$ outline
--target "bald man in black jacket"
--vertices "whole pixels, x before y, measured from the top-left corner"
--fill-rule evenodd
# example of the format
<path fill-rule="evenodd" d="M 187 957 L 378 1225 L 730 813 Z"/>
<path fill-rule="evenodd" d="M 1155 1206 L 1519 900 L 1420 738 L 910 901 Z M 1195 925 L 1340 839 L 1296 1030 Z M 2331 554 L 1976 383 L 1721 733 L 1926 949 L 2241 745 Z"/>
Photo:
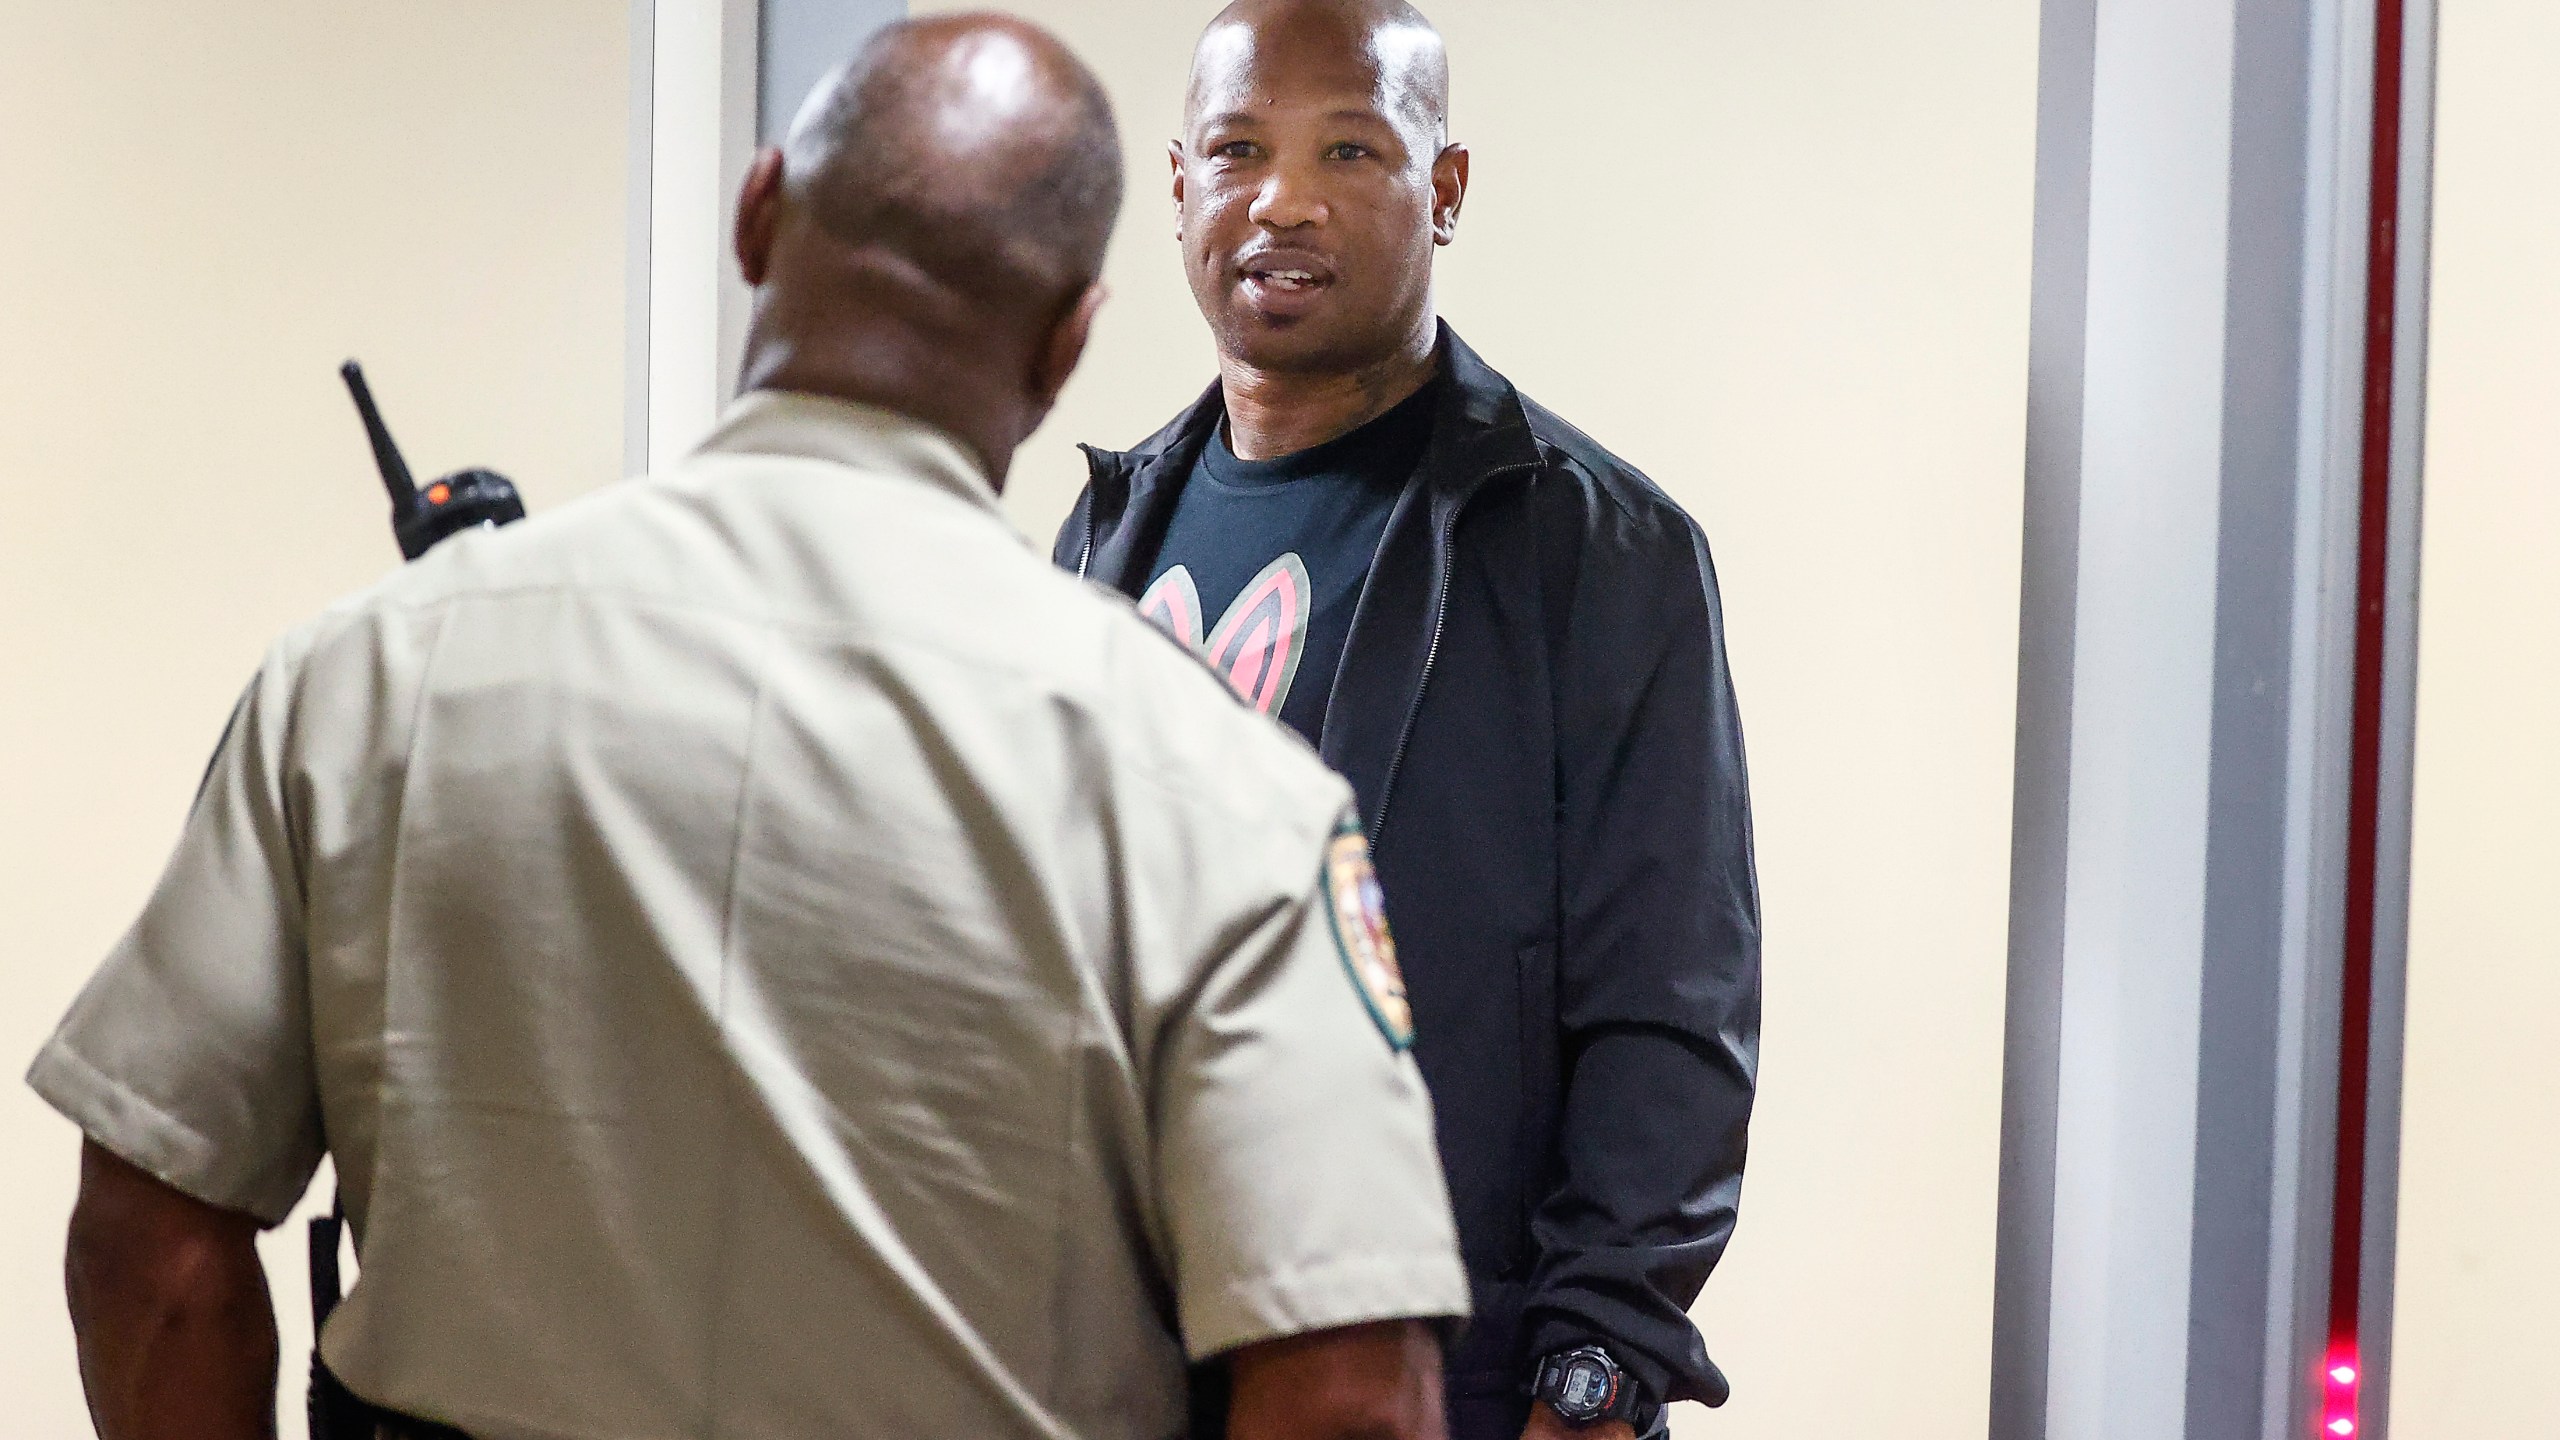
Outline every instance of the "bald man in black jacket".
<path fill-rule="evenodd" d="M 1220 351 L 1219 381 L 1161 432 L 1125 454 L 1089 449 L 1091 481 L 1058 540 L 1057 562 L 1123 591 L 1228 676 L 1247 700 L 1299 729 L 1359 792 L 1398 939 L 1475 1297 L 1476 1321 L 1449 1366 L 1449 1424 L 1456 1440 L 1649 1434 L 1668 1400 L 1723 1401 L 1728 1388 L 1686 1314 L 1732 1234 L 1758 1057 L 1760 932 L 1743 749 L 1712 565 L 1698 526 L 1643 475 L 1517 391 L 1435 317 L 1431 261 L 1456 232 L 1470 157 L 1446 138 L 1446 52 L 1426 20 L 1401 0 L 1239 0 L 1211 23 L 1196 52 L 1184 134 L 1171 153 L 1183 262 Z"/>

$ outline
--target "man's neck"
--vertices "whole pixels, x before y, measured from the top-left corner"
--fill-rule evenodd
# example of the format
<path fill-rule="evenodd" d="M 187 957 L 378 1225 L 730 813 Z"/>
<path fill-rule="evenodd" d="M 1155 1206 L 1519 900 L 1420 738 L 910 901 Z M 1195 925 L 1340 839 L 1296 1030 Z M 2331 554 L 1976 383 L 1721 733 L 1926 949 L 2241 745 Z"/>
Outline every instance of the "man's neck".
<path fill-rule="evenodd" d="M 761 389 L 805 393 L 862 404 L 896 413 L 943 431 L 978 461 L 988 482 L 1001 493 L 1018 439 L 1003 405 L 991 396 L 975 367 L 959 362 L 947 346 L 875 343 L 798 347 L 783 342 L 758 346 L 744 367 L 740 392 Z"/>
<path fill-rule="evenodd" d="M 1236 358 L 1221 357 L 1221 378 L 1230 450 L 1240 459 L 1261 460 L 1296 453 L 1351 432 L 1408 399 L 1430 381 L 1437 367 L 1436 326 L 1431 326 L 1395 354 L 1354 371 L 1323 373 L 1260 370 Z"/>
<path fill-rule="evenodd" d="M 792 284 L 773 283 L 760 291 L 742 356 L 740 392 L 761 389 L 799 392 L 875 406 L 945 431 L 979 462 L 991 484 L 1001 493 L 1014 451 L 1040 417 L 1007 379 L 1029 368 L 1019 341 L 975 315 L 968 302 L 903 259 L 876 248 L 831 246 L 802 254 L 803 270 Z"/>

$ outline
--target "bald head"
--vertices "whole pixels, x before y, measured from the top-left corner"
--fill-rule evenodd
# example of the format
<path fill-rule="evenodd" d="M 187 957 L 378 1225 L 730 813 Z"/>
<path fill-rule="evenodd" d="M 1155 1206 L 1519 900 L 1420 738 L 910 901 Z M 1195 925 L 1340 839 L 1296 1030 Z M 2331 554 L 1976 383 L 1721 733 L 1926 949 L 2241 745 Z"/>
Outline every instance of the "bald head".
<path fill-rule="evenodd" d="M 1444 41 L 1429 20 L 1407 0 L 1234 0 L 1212 20 L 1196 46 L 1187 98 L 1187 119 L 1197 119 L 1204 108 L 1233 91 L 1240 74 L 1276 64 L 1348 66 L 1362 71 L 1380 106 L 1413 129 L 1412 143 L 1438 150 L 1448 134 L 1449 70 Z"/>
<path fill-rule="evenodd" d="M 1109 102 L 1090 70 L 1049 33 L 1008 16 L 965 14 L 891 24 L 817 89 L 798 116 L 782 149 L 785 195 L 838 242 L 891 252 L 972 302 L 1003 312 L 1051 316 L 1097 278 L 1122 194 L 1121 150 Z"/>
<path fill-rule="evenodd" d="M 888 409 L 940 428 L 977 455 L 1000 486 L 1014 451 L 1046 415 L 1081 356 L 1103 296 L 1098 279 L 1122 195 L 1122 156 L 1109 104 L 1092 73 L 1049 33 L 1012 17 L 969 13 L 890 25 L 824 82 L 803 108 L 782 147 L 757 156 L 740 195 L 735 243 L 743 277 L 757 290 L 742 360 L 741 387 L 823 395 Z"/>

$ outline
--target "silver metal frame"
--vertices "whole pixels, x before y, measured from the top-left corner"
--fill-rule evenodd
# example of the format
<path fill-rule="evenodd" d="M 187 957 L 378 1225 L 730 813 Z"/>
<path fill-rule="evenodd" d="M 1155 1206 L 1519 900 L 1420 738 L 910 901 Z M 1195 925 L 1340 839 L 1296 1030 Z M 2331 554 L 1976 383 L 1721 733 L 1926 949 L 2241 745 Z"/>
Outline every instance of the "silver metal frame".
<path fill-rule="evenodd" d="M 1991 1432 L 1995 1440 L 2307 1437 L 2317 1433 L 2326 1324 L 2354 685 L 2375 0 L 2048 0 L 2044 6 L 2008 1028 Z M 2404 127 L 2390 610 L 2363 1291 L 2363 1435 L 2386 1429 L 2389 1282 L 2405 897 L 2432 12 L 2412 0 Z M 2218 326 L 2218 395 L 2195 388 L 2197 324 Z M 2210 527 L 2211 574 L 2193 568 L 2197 524 Z"/>

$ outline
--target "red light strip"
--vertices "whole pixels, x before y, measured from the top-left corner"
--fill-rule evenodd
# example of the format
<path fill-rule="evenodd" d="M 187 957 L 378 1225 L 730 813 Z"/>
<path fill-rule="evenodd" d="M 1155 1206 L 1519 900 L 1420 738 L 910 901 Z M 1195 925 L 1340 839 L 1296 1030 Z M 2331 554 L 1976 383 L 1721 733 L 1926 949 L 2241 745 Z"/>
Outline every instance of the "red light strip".
<path fill-rule="evenodd" d="M 2357 1356 L 2351 1348 L 2332 1347 L 2323 1363 L 2323 1403 L 2320 1423 L 2325 1434 L 2334 1437 L 2351 1437 L 2357 1433 L 2359 1412 L 2358 1393 L 2361 1375 Z"/>
<path fill-rule="evenodd" d="M 2370 1077 L 2384 665 L 2389 547 L 2403 88 L 2404 0 L 2377 0 L 2367 277 L 2366 345 L 2344 939 L 2329 1315 L 2330 1353 L 2322 1428 L 2330 1436 L 2353 1436 L 2359 1428 L 2359 1335 Z"/>

